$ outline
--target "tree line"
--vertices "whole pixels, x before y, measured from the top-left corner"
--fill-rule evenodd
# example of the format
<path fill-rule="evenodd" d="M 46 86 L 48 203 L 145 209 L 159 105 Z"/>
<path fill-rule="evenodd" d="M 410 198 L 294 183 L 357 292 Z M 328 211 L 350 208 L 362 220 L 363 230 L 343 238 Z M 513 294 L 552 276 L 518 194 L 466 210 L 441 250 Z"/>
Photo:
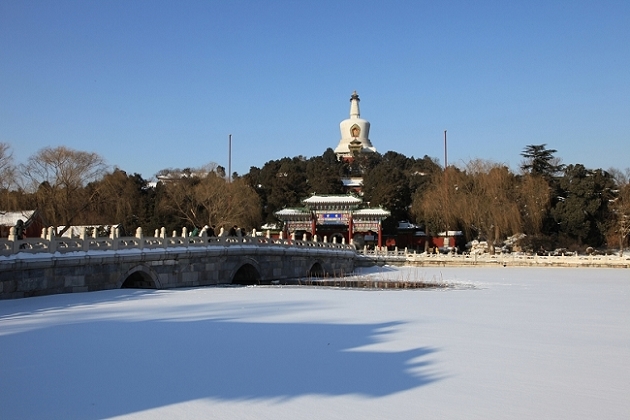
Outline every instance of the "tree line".
<path fill-rule="evenodd" d="M 249 229 L 259 225 L 261 212 L 257 193 L 240 178 L 230 182 L 226 180 L 224 170 L 216 164 L 210 164 L 198 169 L 168 169 L 159 172 L 171 174 L 171 178 L 155 183 L 145 179 L 137 173 L 130 174 L 118 168 L 108 169 L 104 161 L 98 154 L 75 150 L 64 147 L 44 148 L 33 155 L 24 164 L 14 164 L 10 148 L 7 144 L 0 144 L 0 211 L 37 210 L 45 225 L 55 227 L 57 235 L 61 235 L 73 225 L 118 225 L 124 235 L 133 235 L 139 226 L 147 235 L 164 226 L 169 232 L 187 227 L 191 231 L 206 225 L 215 226 L 217 230 L 235 225 Z"/>
<path fill-rule="evenodd" d="M 169 231 L 186 227 L 190 230 L 208 225 L 217 229 L 236 225 L 249 230 L 267 222 L 277 222 L 273 213 L 285 207 L 299 207 L 303 199 L 313 194 L 340 194 L 347 190 L 342 181 L 356 176 L 363 179 L 363 202 L 372 207 L 384 207 L 393 215 L 383 223 L 385 233 L 395 234 L 398 221 L 408 220 L 420 225 L 430 234 L 451 230 L 463 231 L 468 239 L 486 240 L 491 248 L 498 246 L 509 236 L 524 234 L 521 245 L 531 250 L 563 248 L 576 249 L 586 246 L 623 248 L 630 233 L 630 170 L 607 169 L 589 169 L 580 164 L 563 165 L 556 155 L 557 151 L 542 145 L 527 145 L 522 152 L 523 161 L 517 173 L 501 163 L 478 159 L 443 169 L 436 159 L 426 156 L 420 158 L 408 157 L 397 152 L 356 154 L 352 161 L 339 161 L 330 147 L 321 156 L 284 158 L 267 162 L 261 168 L 253 167 L 244 175 L 234 174 L 228 180 L 224 168 L 212 162 L 200 168 L 166 169 L 159 172 L 158 182 L 150 182 L 136 173 L 130 174 L 118 168 L 108 169 L 100 155 L 62 147 L 44 148 L 19 165 L 13 161 L 9 144 L 0 143 L 0 207 L 3 211 L 37 209 L 48 226 L 58 226 L 58 236 L 71 225 L 119 224 L 125 234 L 132 234 L 138 226 L 149 233 L 164 226 Z"/>

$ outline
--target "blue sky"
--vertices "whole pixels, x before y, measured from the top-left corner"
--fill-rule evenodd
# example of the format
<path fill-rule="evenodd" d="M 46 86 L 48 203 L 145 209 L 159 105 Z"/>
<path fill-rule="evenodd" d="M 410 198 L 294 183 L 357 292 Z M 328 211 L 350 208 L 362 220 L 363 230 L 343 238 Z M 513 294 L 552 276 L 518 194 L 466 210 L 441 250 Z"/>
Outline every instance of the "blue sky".
<path fill-rule="evenodd" d="M 371 122 L 370 140 L 380 153 L 390 150 L 417 157 L 428 155 L 443 161 L 443 130 L 448 130 L 448 163 L 461 163 L 473 158 L 491 159 L 518 168 L 525 145 L 546 143 L 566 163 L 581 163 L 590 168 L 630 168 L 630 1 L 400 1 L 372 2 L 346 1 L 58 1 L 0 0 L 0 142 L 11 143 L 16 161 L 23 162 L 42 147 L 61 145 L 101 154 L 111 166 L 149 178 L 162 168 L 197 167 L 212 161 L 228 167 L 228 135 L 233 134 L 232 169 L 242 174 L 275 158 L 320 155 L 329 147 L 335 148 L 340 138 L 339 123 L 348 116 L 350 94 L 357 89 L 361 99 L 361 116 Z"/>

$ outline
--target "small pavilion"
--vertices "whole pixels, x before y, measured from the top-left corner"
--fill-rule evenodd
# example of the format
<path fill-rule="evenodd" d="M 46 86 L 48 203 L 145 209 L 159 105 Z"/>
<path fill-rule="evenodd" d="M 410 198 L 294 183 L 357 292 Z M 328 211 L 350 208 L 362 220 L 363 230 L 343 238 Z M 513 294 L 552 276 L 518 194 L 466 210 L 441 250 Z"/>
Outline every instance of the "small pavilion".
<path fill-rule="evenodd" d="M 302 201 L 303 207 L 297 208 L 286 208 L 275 213 L 276 217 L 284 223 L 283 231 L 285 235 L 298 234 L 305 234 L 314 240 L 340 241 L 363 243 L 373 243 L 378 246 L 382 246 L 382 220 L 390 216 L 390 212 L 381 208 L 364 208 L 362 199 L 352 194 L 346 195 L 313 195 Z"/>

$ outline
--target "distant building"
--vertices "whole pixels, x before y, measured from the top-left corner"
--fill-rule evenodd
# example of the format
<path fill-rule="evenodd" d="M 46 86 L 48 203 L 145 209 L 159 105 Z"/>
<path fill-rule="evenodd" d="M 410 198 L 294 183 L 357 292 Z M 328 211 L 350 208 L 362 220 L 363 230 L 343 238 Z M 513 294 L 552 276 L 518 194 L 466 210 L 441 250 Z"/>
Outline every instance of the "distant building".
<path fill-rule="evenodd" d="M 382 246 L 382 230 L 381 221 L 390 216 L 390 211 L 380 208 L 366 208 L 360 195 L 363 187 L 363 179 L 362 174 L 356 174 L 341 179 L 348 195 L 314 195 L 303 200 L 303 207 L 297 208 L 286 208 L 275 213 L 276 217 L 283 222 L 283 231 L 285 235 L 295 234 L 300 240 L 304 234 L 309 239 L 316 238 L 321 241 L 325 238 L 331 243 L 334 239 L 338 242 L 352 240 L 356 245 Z M 340 122 L 340 130 L 341 138 L 334 151 L 338 159 L 351 163 L 359 153 L 373 153 L 377 150 L 372 144 L 369 138 L 370 123 L 364 119 L 360 118 L 359 101 L 359 96 L 355 90 L 350 99 L 350 117 Z"/>
<path fill-rule="evenodd" d="M 364 208 L 362 199 L 354 195 L 313 195 L 302 201 L 304 207 L 298 208 L 286 208 L 275 213 L 276 217 L 284 223 L 283 231 L 287 237 L 294 233 L 300 240 L 302 235 L 306 234 L 308 240 L 316 237 L 320 242 L 325 238 L 332 243 L 334 239 L 340 244 L 343 240 L 348 244 L 351 238 L 358 246 L 369 245 L 382 246 L 382 220 L 390 216 L 390 212 L 381 208 Z"/>
<path fill-rule="evenodd" d="M 40 213 L 36 210 L 22 210 L 24 211 L 6 212 L 0 211 L 0 237 L 7 238 L 9 235 L 11 227 L 14 227 L 17 223 L 21 219 L 25 226 L 24 236 L 28 238 L 36 238 L 41 236 L 43 227 L 46 227 L 46 223 L 42 218 Z"/>
<path fill-rule="evenodd" d="M 344 187 L 344 191 L 357 194 L 362 195 L 363 177 L 345 177 L 341 179 Z"/>

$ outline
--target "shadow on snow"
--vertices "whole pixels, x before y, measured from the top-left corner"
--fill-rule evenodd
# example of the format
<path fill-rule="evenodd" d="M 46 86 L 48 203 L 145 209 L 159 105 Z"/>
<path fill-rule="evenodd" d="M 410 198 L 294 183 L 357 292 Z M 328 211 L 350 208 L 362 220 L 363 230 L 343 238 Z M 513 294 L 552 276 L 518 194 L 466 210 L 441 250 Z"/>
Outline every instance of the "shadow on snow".
<path fill-rule="evenodd" d="M 99 320 L 52 326 L 0 336 L 0 352 L 4 361 L 0 368 L 0 403 L 7 418 L 74 418 L 95 419 L 127 414 L 202 398 L 227 400 L 283 399 L 315 394 L 329 396 L 352 394 L 368 397 L 380 397 L 422 386 L 441 378 L 430 371 L 431 362 L 426 357 L 437 350 L 425 347 L 395 352 L 367 350 L 360 347 L 384 341 L 401 323 L 372 324 L 260 323 L 230 321 L 225 319 L 203 319 L 199 320 L 151 320 L 147 321 Z"/>

